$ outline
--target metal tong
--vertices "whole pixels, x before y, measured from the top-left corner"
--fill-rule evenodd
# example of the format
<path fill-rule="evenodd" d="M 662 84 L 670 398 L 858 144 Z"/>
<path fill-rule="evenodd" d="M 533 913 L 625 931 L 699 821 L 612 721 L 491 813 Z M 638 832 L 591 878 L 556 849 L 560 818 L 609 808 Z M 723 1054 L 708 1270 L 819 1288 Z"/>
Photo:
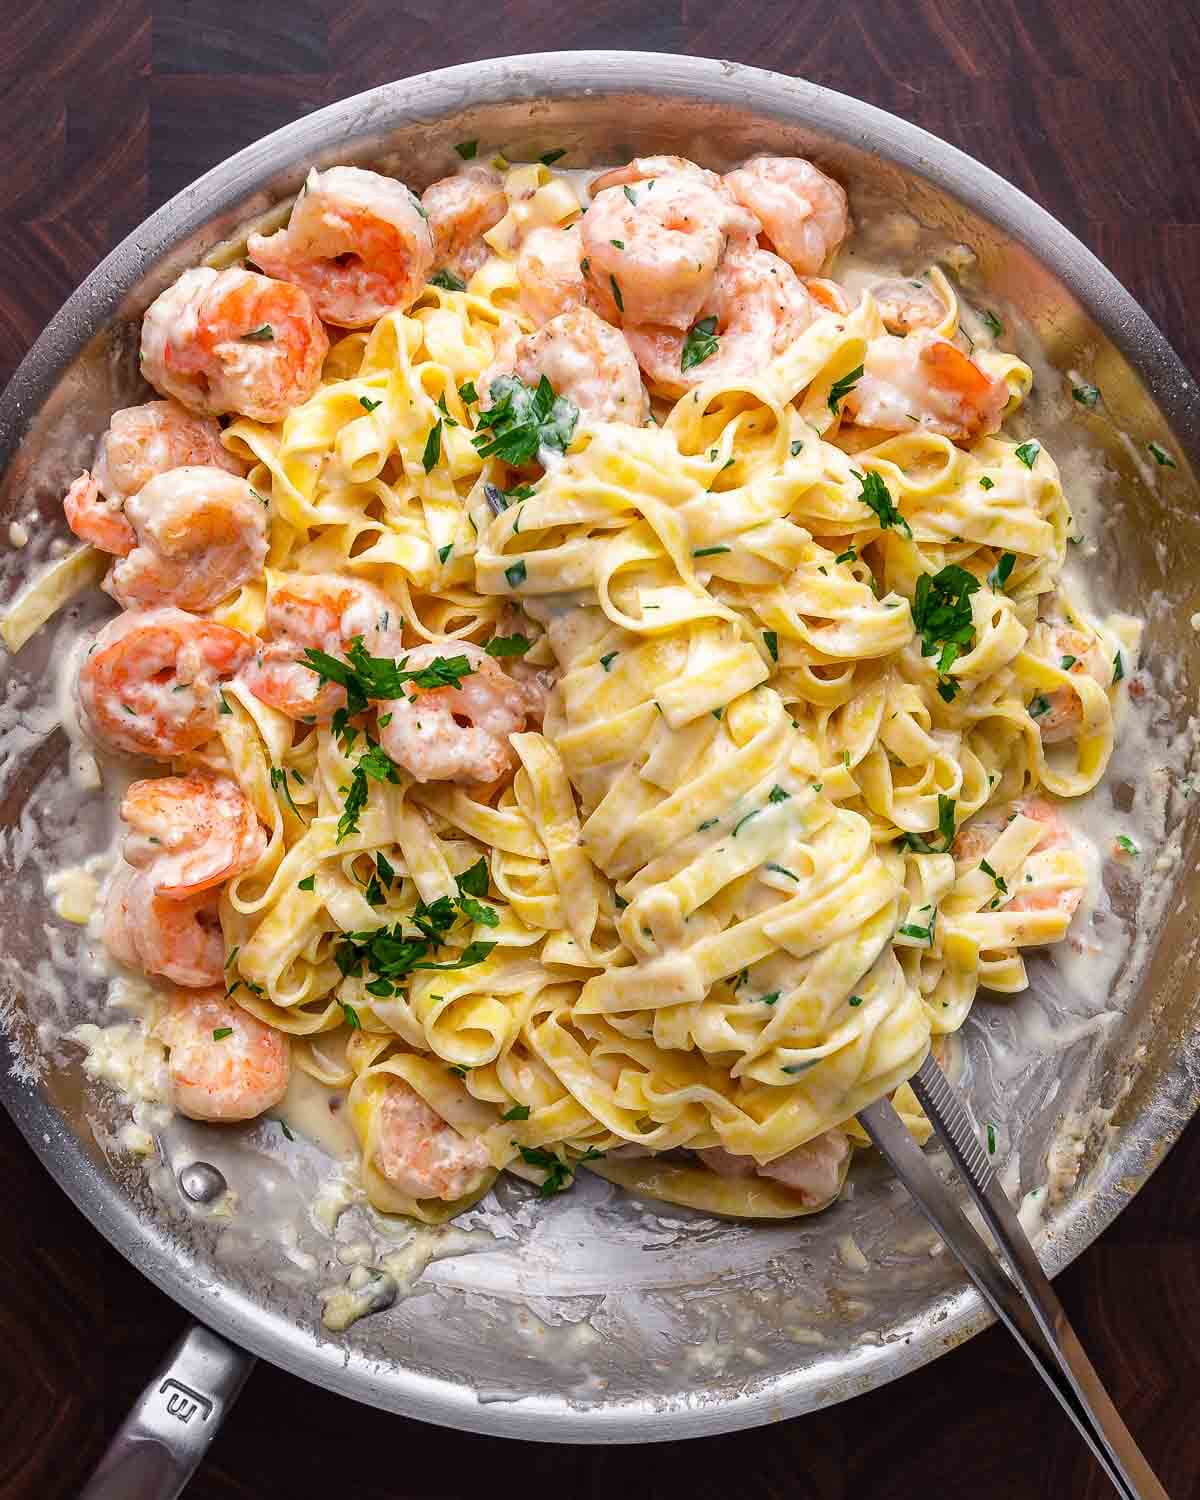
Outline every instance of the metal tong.
<path fill-rule="evenodd" d="M 950 1188 L 939 1177 L 887 1098 L 877 1101 L 857 1116 L 868 1134 L 992 1308 L 1014 1337 L 1075 1425 L 1117 1491 L 1128 1500 L 1169 1500 L 1112 1402 L 1070 1324 L 981 1143 L 962 1098 L 930 1055 L 909 1081 L 937 1135 L 953 1159 L 1007 1264 L 1007 1275 L 996 1255 L 966 1218 Z"/>

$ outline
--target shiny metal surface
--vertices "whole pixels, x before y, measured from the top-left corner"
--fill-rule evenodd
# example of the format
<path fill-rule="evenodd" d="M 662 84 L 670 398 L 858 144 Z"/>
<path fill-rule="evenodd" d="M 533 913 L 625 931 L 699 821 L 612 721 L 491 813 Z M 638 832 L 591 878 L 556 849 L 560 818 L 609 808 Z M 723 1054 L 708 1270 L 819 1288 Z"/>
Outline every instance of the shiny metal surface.
<path fill-rule="evenodd" d="M 596 1177 L 546 1206 L 507 1182 L 466 1221 L 496 1238 L 429 1267 L 410 1295 L 335 1337 L 321 1327 L 319 1289 L 344 1280 L 345 1266 L 305 1207 L 326 1170 L 318 1153 L 282 1140 L 276 1125 L 220 1134 L 183 1125 L 164 1134 L 161 1165 L 148 1172 L 111 1144 L 112 1104 L 80 1074 L 78 1048 L 52 1044 L 52 1067 L 37 1081 L 38 976 L 55 932 L 21 835 L 32 798 L 39 836 L 100 839 L 99 809 L 65 823 L 40 790 L 66 753 L 62 737 L 30 709 L 21 735 L 0 731 L 0 912 L 9 1031 L 0 1094 L 29 1141 L 73 1200 L 128 1258 L 191 1312 L 246 1348 L 337 1392 L 430 1421 L 543 1441 L 633 1441 L 690 1436 L 767 1422 L 832 1403 L 905 1373 L 979 1330 L 989 1315 L 956 1266 L 933 1247 L 905 1193 L 879 1162 L 856 1165 L 853 1195 L 826 1214 L 791 1226 L 747 1227 L 629 1201 Z M 1114 471 L 1105 484 L 1105 515 L 1122 528 L 1095 559 L 1096 589 L 1136 611 L 1154 600 L 1145 651 L 1166 737 L 1183 734 L 1196 699 L 1200 653 L 1187 620 L 1200 608 L 1200 503 L 1183 459 L 1167 490 L 1140 473 L 1118 431 L 1200 454 L 1198 391 L 1146 316 L 1085 248 L 1032 202 L 967 157 L 899 119 L 804 82 L 715 61 L 646 54 L 582 53 L 491 60 L 388 85 L 308 116 L 232 158 L 166 205 L 103 262 L 44 333 L 0 401 L 0 522 L 34 511 L 60 527 L 59 497 L 115 407 L 137 396 L 136 327 L 142 308 L 178 272 L 297 186 L 310 162 L 380 164 L 420 187 L 455 165 L 454 142 L 477 136 L 515 159 L 566 146 L 569 165 L 605 164 L 637 152 L 675 151 L 721 167 L 760 149 L 811 154 L 850 184 L 855 200 L 897 199 L 935 235 L 974 247 L 980 283 L 1028 319 L 1057 371 L 1074 370 L 1103 387 L 1109 423 L 1092 425 Z M 1087 1152 L 1076 1188 L 1054 1209 L 1043 1259 L 1054 1272 L 1087 1246 L 1147 1177 L 1197 1106 L 1200 1084 L 1195 995 L 1194 822 L 1181 802 L 1172 822 L 1185 836 L 1174 867 L 1114 895 L 1128 952 L 1104 1006 L 1122 1015 L 1049 1052 L 1018 1030 L 1021 1017 L 1062 1006 L 1088 1017 L 1098 997 L 1068 996 L 1050 968 L 1035 967 L 1035 991 L 1014 1001 L 981 1004 L 963 1036 L 963 1077 L 978 1118 L 1004 1122 L 1006 1163 L 1026 1188 L 1045 1180 L 1045 1152 L 1069 1109 L 1099 1101 L 1115 1110 L 1101 1150 Z M 4 670 L 5 706 L 34 705 L 57 649 L 48 631 Z M 184 1199 L 177 1173 L 197 1159 L 214 1164 L 238 1197 L 232 1219 Z M 74 946 L 77 977 L 57 1001 L 61 1026 L 81 1018 L 98 992 Z M 381 1255 L 380 1231 L 350 1211 L 337 1231 L 344 1252 L 358 1233 Z M 10 594 L 33 559 L 27 552 L 4 580 Z M 1114 796 L 1138 768 L 1118 766 Z M 844 1252 L 850 1236 L 867 1268 Z"/>

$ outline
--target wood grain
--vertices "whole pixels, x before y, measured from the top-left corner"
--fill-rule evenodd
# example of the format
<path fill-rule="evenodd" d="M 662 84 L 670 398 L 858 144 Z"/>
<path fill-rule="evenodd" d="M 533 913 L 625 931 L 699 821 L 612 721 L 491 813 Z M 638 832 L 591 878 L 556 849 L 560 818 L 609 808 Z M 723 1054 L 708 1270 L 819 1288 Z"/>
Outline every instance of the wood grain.
<path fill-rule="evenodd" d="M 0 11 L 0 376 L 4 379 L 63 300 L 112 245 L 172 193 L 245 143 L 332 100 L 387 79 L 486 56 L 554 48 L 625 47 L 725 56 L 841 88 L 903 115 L 974 154 L 1043 203 L 1091 246 L 1145 306 L 1194 370 L 1200 362 L 1200 8 L 1191 0 L 931 0 L 757 0 L 755 6 L 645 0 L 342 0 L 105 0 L 12 0 Z M 980 1500 L 1033 1496 L 1104 1500 L 1107 1484 L 1005 1336 L 993 1330 L 902 1382 L 806 1419 L 694 1443 L 585 1450 L 454 1435 L 363 1408 L 261 1366 L 188 1492 L 189 1500 L 346 1495 L 358 1500 L 499 1495 L 767 1500 L 911 1500 L 948 1491 Z M 0 1124 L 0 1494 L 8 1500 L 62 1500 L 75 1493 L 152 1367 L 185 1321 L 180 1311 L 113 1252 L 63 1197 L 3 1117 Z M 1195 1126 L 1105 1237 L 1059 1280 L 1063 1299 L 1131 1425 L 1176 1500 L 1200 1493 L 1200 1129 Z"/>

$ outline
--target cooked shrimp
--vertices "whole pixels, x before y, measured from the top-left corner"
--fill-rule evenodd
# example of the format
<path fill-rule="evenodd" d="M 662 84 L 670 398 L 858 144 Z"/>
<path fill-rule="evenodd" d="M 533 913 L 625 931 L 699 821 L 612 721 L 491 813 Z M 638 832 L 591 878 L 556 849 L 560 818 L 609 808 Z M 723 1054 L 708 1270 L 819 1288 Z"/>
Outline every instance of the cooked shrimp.
<path fill-rule="evenodd" d="M 689 172 L 604 188 L 595 197 L 580 222 L 588 303 L 607 321 L 628 326 L 653 325 L 684 331 L 691 326 L 710 294 L 729 241 L 748 241 L 757 232 L 758 222 L 723 191 Z"/>
<path fill-rule="evenodd" d="M 841 244 L 849 229 L 847 200 L 844 188 L 805 159 L 792 157 L 756 157 L 723 178 L 738 201 L 759 220 L 771 247 L 801 275 L 816 275 Z"/>
<path fill-rule="evenodd" d="M 188 270 L 147 309 L 142 326 L 141 355 L 143 375 L 157 389 L 174 397 L 194 412 L 212 416 L 235 412 L 267 424 L 281 420 L 291 408 L 306 401 L 316 390 L 329 341 L 305 290 L 235 267 L 219 272 L 204 266 Z"/>
<path fill-rule="evenodd" d="M 243 667 L 242 678 L 251 692 L 262 701 L 293 718 L 324 721 L 345 704 L 345 690 L 333 683 L 321 684 L 316 673 L 302 661 L 306 649 L 313 648 L 341 658 L 355 637 L 361 636 L 370 655 L 393 656 L 400 654 L 400 613 L 381 591 L 360 580 L 335 574 L 290 575 L 268 597 L 265 626 L 271 640 Z"/>
<path fill-rule="evenodd" d="M 708 1168 L 723 1177 L 748 1177 L 754 1175 L 776 1180 L 798 1193 L 806 1202 L 825 1203 L 837 1193 L 841 1180 L 841 1169 L 850 1151 L 849 1140 L 845 1132 L 835 1128 L 826 1131 L 792 1151 L 764 1165 L 757 1163 L 753 1157 L 735 1155 L 721 1148 L 702 1149 L 696 1153 Z"/>
<path fill-rule="evenodd" d="M 368 327 L 390 312 L 407 310 L 420 294 L 434 265 L 434 239 L 418 198 L 396 179 L 355 167 L 336 166 L 324 172 L 311 171 L 285 228 L 268 236 L 252 235 L 247 240 L 247 255 L 269 275 L 304 287 L 324 321 L 343 327 Z"/>
<path fill-rule="evenodd" d="M 642 426 L 649 414 L 649 402 L 635 358 L 621 333 L 583 306 L 558 315 L 515 344 L 508 367 L 527 385 L 535 388 L 544 375 L 557 393 L 572 400 L 584 415 L 596 421 L 620 421 Z M 488 382 L 502 371 L 494 366 L 488 373 Z"/>
<path fill-rule="evenodd" d="M 1009 393 L 1004 381 L 991 378 L 950 342 L 926 330 L 904 338 L 884 335 L 868 343 L 863 375 L 843 401 L 844 414 L 858 425 L 892 431 L 909 431 L 915 426 L 961 441 L 998 430 Z"/>
<path fill-rule="evenodd" d="M 583 254 L 580 229 L 577 223 L 564 228 L 541 227 L 533 229 L 523 240 L 518 257 L 517 268 L 522 310 L 539 326 L 560 314 L 584 304 L 587 289 L 579 263 Z"/>
<path fill-rule="evenodd" d="M 68 526 L 76 536 L 102 551 L 123 557 L 136 546 L 136 534 L 124 515 L 121 497 L 111 500 L 102 497 L 96 479 L 86 469 L 72 483 L 64 496 L 63 505 Z"/>
<path fill-rule="evenodd" d="M 101 442 L 93 474 L 102 494 L 111 500 L 122 500 L 136 493 L 158 475 L 183 466 L 194 465 L 214 466 L 240 476 L 245 473 L 245 465 L 221 444 L 221 428 L 214 419 L 193 414 L 175 400 L 159 400 L 115 411 Z"/>
<path fill-rule="evenodd" d="M 767 251 L 741 248 L 729 251 L 718 273 L 712 294 L 702 310 L 707 317 L 715 317 L 716 352 L 684 371 L 685 334 L 665 328 L 626 328 L 625 336 L 653 388 L 674 397 L 712 378 L 733 381 L 762 371 L 775 355 L 787 347 L 820 313 L 820 308 L 787 263 Z"/>
<path fill-rule="evenodd" d="M 879 308 L 882 321 L 890 334 L 904 335 L 924 329 L 933 329 L 945 319 L 948 311 L 941 299 L 927 283 L 909 278 L 893 278 L 875 284 L 869 289 Z"/>
<path fill-rule="evenodd" d="M 378 1137 L 374 1160 L 378 1170 L 388 1181 L 415 1199 L 457 1200 L 477 1188 L 491 1163 L 483 1143 L 465 1138 L 434 1112 L 418 1093 L 400 1078 L 391 1078 L 379 1106 Z"/>
<path fill-rule="evenodd" d="M 1063 625 L 1053 625 L 1050 630 L 1050 641 L 1062 667 L 1071 674 L 1088 675 L 1101 687 L 1107 690 L 1112 681 L 1113 667 L 1098 637 Z M 1082 719 L 1082 704 L 1078 694 L 1068 687 L 1063 687 L 1043 697 L 1049 708 L 1035 717 L 1044 744 L 1072 739 L 1078 732 Z"/>
<path fill-rule="evenodd" d="M 122 870 L 111 884 L 106 902 L 103 933 L 106 946 L 114 957 L 151 975 L 160 975 L 185 988 L 201 988 L 221 982 L 225 960 L 224 945 L 218 912 L 219 892 L 210 889 L 184 898 L 170 898 L 156 889 L 152 870 Z"/>
<path fill-rule="evenodd" d="M 836 282 L 828 278 L 818 277 L 801 277 L 803 284 L 810 297 L 825 310 L 844 315 L 850 311 L 851 303 L 844 289 Z"/>
<path fill-rule="evenodd" d="M 671 176 L 685 176 L 702 182 L 712 190 L 728 194 L 718 174 L 682 157 L 666 155 L 636 158 L 622 167 L 608 170 L 590 181 L 589 190 L 593 196 L 611 187 L 628 185 Z"/>
<path fill-rule="evenodd" d="M 202 993 L 173 996 L 154 1031 L 169 1049 L 168 1065 L 173 1105 L 192 1119 L 221 1123 L 252 1119 L 279 1102 L 287 1088 L 290 1075 L 290 1044 L 287 1035 L 255 1018 L 217 988 Z"/>
<path fill-rule="evenodd" d="M 232 778 L 195 769 L 184 776 L 170 776 L 133 782 L 120 805 L 120 815 L 130 828 L 123 846 L 124 859 L 133 867 L 151 872 L 154 888 L 162 895 L 176 900 L 220 885 L 257 863 L 266 846 L 266 836 L 249 801 Z"/>
<path fill-rule="evenodd" d="M 418 670 L 449 653 L 466 656 L 473 670 L 461 680 L 461 686 L 422 689 L 410 684 L 411 696 L 380 705 L 391 720 L 380 728 L 380 743 L 387 754 L 419 781 L 446 780 L 488 784 L 507 774 L 517 762 L 509 737 L 523 730 L 531 704 L 527 690 L 507 675 L 483 649 L 469 642 L 455 641 L 446 645 L 426 645 L 407 653 L 407 670 Z"/>
<path fill-rule="evenodd" d="M 193 612 L 210 609 L 241 585 L 260 574 L 267 553 L 267 525 L 265 508 L 246 480 L 214 467 L 193 466 L 173 469 L 157 476 L 125 501 L 125 516 L 136 534 L 136 546 L 114 565 L 102 586 L 126 608 L 151 608 L 168 603 Z"/>
<path fill-rule="evenodd" d="M 167 760 L 199 746 L 215 732 L 219 708 L 218 683 L 234 675 L 253 652 L 253 641 L 238 631 L 172 608 L 125 612 L 102 628 L 80 670 L 77 691 L 83 722 L 97 740 L 108 748 Z"/>
<path fill-rule="evenodd" d="M 1074 849 L 1074 842 L 1059 811 L 1044 797 L 1028 797 L 1014 803 L 1009 814 L 990 809 L 970 822 L 956 837 L 952 850 L 959 865 L 978 864 L 1002 833 L 1014 814 L 1019 813 L 1043 825 L 1045 831 L 1029 856 L 1053 849 Z M 1005 911 L 1035 911 L 1057 906 L 1069 916 L 1073 915 L 1082 897 L 1082 887 L 1072 886 L 1066 888 L 1025 878 L 1031 871 L 1020 872 L 1014 882 L 1012 899 L 1002 906 Z"/>
<path fill-rule="evenodd" d="M 433 238 L 435 267 L 453 272 L 468 281 L 488 257 L 489 249 L 482 236 L 503 218 L 509 206 L 501 177 L 488 166 L 475 165 L 431 184 L 422 195 L 421 201 Z"/>

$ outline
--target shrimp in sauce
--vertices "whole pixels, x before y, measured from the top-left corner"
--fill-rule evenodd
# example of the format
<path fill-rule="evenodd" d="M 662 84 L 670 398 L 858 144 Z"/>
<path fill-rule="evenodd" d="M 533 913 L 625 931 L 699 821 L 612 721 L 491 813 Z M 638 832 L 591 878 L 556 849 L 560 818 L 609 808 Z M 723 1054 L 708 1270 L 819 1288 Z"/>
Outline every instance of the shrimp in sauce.
<path fill-rule="evenodd" d="M 156 888 L 153 870 L 135 870 L 127 866 L 118 872 L 110 886 L 105 906 L 103 940 L 112 957 L 149 975 L 158 975 L 184 988 L 201 988 L 220 983 L 224 972 L 225 952 L 219 917 L 219 892 L 210 889 L 182 898 L 169 897 Z"/>
<path fill-rule="evenodd" d="M 230 777 L 195 769 L 184 776 L 170 776 L 133 782 L 121 802 L 120 815 L 130 827 L 123 846 L 124 860 L 134 868 L 150 872 L 157 893 L 176 900 L 214 888 L 255 865 L 266 848 L 266 836 L 249 801 Z"/>
<path fill-rule="evenodd" d="M 245 473 L 245 464 L 222 445 L 220 425 L 212 418 L 196 415 L 175 400 L 156 400 L 115 412 L 102 439 L 93 473 L 102 494 L 111 500 L 123 500 L 135 494 L 158 475 L 183 466 L 212 466 L 240 476 Z"/>
<path fill-rule="evenodd" d="M 817 275 L 842 242 L 850 228 L 846 194 L 840 185 L 805 159 L 790 157 L 757 157 L 724 176 L 724 183 L 742 206 L 758 219 L 769 246 L 801 275 Z"/>
<path fill-rule="evenodd" d="M 154 610 L 125 612 L 102 628 L 80 670 L 77 689 L 82 721 L 97 741 L 109 749 L 166 760 L 196 748 L 215 733 L 220 704 L 219 683 L 235 674 L 253 654 L 253 640 L 236 630 L 170 607 Z"/>
<path fill-rule="evenodd" d="M 390 1079 L 379 1107 L 377 1141 L 374 1162 L 382 1177 L 413 1198 L 455 1201 L 478 1188 L 491 1163 L 483 1144 L 464 1137 L 431 1109 L 424 1099 L 401 1078 Z"/>
<path fill-rule="evenodd" d="M 869 289 L 877 304 L 882 321 L 889 334 L 903 336 L 925 329 L 934 329 L 946 319 L 948 310 L 932 287 L 924 282 L 907 278 L 892 278 L 876 284 Z"/>
<path fill-rule="evenodd" d="M 477 165 L 433 183 L 422 193 L 421 201 L 433 239 L 435 268 L 449 271 L 466 282 L 481 267 L 490 252 L 482 236 L 503 218 L 508 209 L 508 200 L 500 176 L 489 167 Z"/>
<path fill-rule="evenodd" d="M 195 466 L 172 469 L 153 479 L 125 501 L 125 516 L 135 534 L 136 545 L 114 565 L 102 586 L 125 608 L 149 608 L 169 604 L 191 611 L 209 610 L 245 583 L 260 576 L 267 553 L 267 522 L 264 504 L 245 479 L 216 468 Z"/>
<path fill-rule="evenodd" d="M 362 636 L 367 652 L 380 657 L 400 655 L 400 613 L 382 592 L 366 582 L 336 574 L 291 575 L 268 596 L 265 626 L 271 640 L 243 668 L 242 679 L 257 698 L 292 718 L 325 722 L 346 702 L 344 689 L 333 682 L 321 683 L 316 673 L 304 663 L 304 652 L 310 647 L 340 658 L 354 638 Z"/>
<path fill-rule="evenodd" d="M 653 389 L 674 397 L 711 379 L 735 380 L 759 373 L 803 332 L 823 311 L 785 261 L 764 250 L 742 248 L 729 251 L 715 279 L 713 293 L 702 311 L 716 320 L 717 351 L 688 370 L 682 369 L 685 338 L 680 332 L 661 328 L 627 328 L 624 334 Z"/>
<path fill-rule="evenodd" d="M 899 432 L 922 428 L 960 442 L 998 430 L 1010 394 L 1004 381 L 990 377 L 948 340 L 924 330 L 903 338 L 885 335 L 869 342 L 864 362 L 864 373 L 842 403 L 846 418 L 861 426 Z"/>
<path fill-rule="evenodd" d="M 303 287 L 323 321 L 347 328 L 367 327 L 392 311 L 406 311 L 419 296 L 434 265 L 434 238 L 418 198 L 400 181 L 357 167 L 336 166 L 324 172 L 311 171 L 285 228 L 267 236 L 251 235 L 247 242 L 247 255 L 270 276 Z"/>
<path fill-rule="evenodd" d="M 523 731 L 528 713 L 535 707 L 528 690 L 508 676 L 482 648 L 469 642 L 454 641 L 454 654 L 466 656 L 473 670 L 461 679 L 461 686 L 425 689 L 409 684 L 410 695 L 381 705 L 384 716 L 391 715 L 389 722 L 380 726 L 379 739 L 385 752 L 419 782 L 446 780 L 473 783 L 492 783 L 507 775 L 516 765 L 516 755 L 510 744 L 510 735 Z M 407 653 L 407 670 L 419 670 L 446 653 L 446 646 L 426 645 Z"/>
<path fill-rule="evenodd" d="M 634 355 L 622 334 L 583 306 L 553 317 L 535 332 L 517 341 L 506 364 L 527 386 L 536 387 L 544 375 L 557 394 L 573 401 L 583 415 L 595 421 L 619 421 L 642 426 L 649 416 L 649 402 Z M 488 374 L 488 382 L 503 371 L 494 367 Z"/>
<path fill-rule="evenodd" d="M 580 264 L 583 253 L 579 225 L 573 224 L 565 228 L 539 227 L 530 231 L 521 244 L 517 264 L 521 308 L 539 327 L 558 315 L 585 304 L 586 286 Z"/>
<path fill-rule="evenodd" d="M 1082 888 L 1074 884 L 1064 887 L 1049 880 L 1038 880 L 1036 867 L 1018 874 L 1014 883 L 1012 898 L 1001 905 L 1008 912 L 1041 911 L 1057 907 L 1069 918 L 1077 909 L 1083 894 Z M 984 815 L 972 820 L 956 837 L 952 850 L 959 866 L 978 864 L 1004 831 L 1012 816 L 988 810 Z M 1030 853 L 1030 860 L 1040 853 L 1060 849 L 1074 849 L 1074 842 L 1058 809 L 1047 798 L 1032 796 L 1013 803 L 1011 811 L 1037 821 L 1045 831 Z"/>
<path fill-rule="evenodd" d="M 1105 691 L 1112 685 L 1113 665 L 1098 637 L 1062 624 L 1050 626 L 1050 641 L 1064 670 L 1073 675 L 1087 675 Z M 1079 695 L 1069 687 L 1063 687 L 1043 696 L 1047 707 L 1035 720 L 1044 744 L 1062 742 L 1077 736 L 1082 722 L 1083 708 Z"/>
<path fill-rule="evenodd" d="M 717 273 L 730 241 L 750 243 L 759 223 L 719 186 L 710 185 L 698 170 L 605 187 L 596 194 L 580 222 L 588 304 L 607 321 L 621 326 L 653 325 L 684 331 L 694 323 L 712 292 Z"/>
<path fill-rule="evenodd" d="M 172 1102 L 181 1113 L 193 1119 L 217 1123 L 243 1121 L 256 1117 L 279 1102 L 288 1087 L 291 1063 L 289 1037 L 252 1016 L 217 988 L 200 993 L 172 996 L 153 1033 L 167 1045 Z"/>
<path fill-rule="evenodd" d="M 849 1137 L 840 1129 L 831 1129 L 767 1164 L 758 1164 L 753 1157 L 736 1155 L 721 1148 L 702 1149 L 696 1153 L 706 1166 L 720 1176 L 736 1178 L 754 1176 L 776 1180 L 799 1194 L 806 1203 L 819 1204 L 826 1202 L 836 1195 L 840 1186 L 843 1166 L 850 1152 Z"/>
<path fill-rule="evenodd" d="M 141 346 L 142 374 L 158 390 L 173 397 L 194 412 L 211 416 L 237 412 L 265 424 L 276 422 L 315 392 L 329 345 L 327 335 L 305 290 L 237 267 L 219 271 L 202 267 L 188 270 L 149 307 L 143 320 Z"/>

